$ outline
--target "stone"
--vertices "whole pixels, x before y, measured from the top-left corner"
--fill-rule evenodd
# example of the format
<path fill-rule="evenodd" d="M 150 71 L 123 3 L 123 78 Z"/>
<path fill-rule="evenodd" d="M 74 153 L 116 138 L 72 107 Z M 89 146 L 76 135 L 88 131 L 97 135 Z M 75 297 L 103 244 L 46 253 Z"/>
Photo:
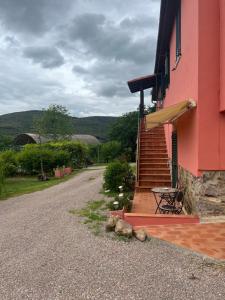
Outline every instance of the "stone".
<path fill-rule="evenodd" d="M 218 186 L 213 184 L 210 184 L 206 186 L 205 192 L 205 196 L 216 197 L 218 196 Z"/>
<path fill-rule="evenodd" d="M 146 230 L 140 229 L 138 231 L 137 229 L 134 233 L 135 236 L 139 241 L 143 242 L 147 239 L 147 235 L 145 231 Z"/>
<path fill-rule="evenodd" d="M 128 223 L 121 219 L 117 221 L 115 228 L 115 232 L 119 235 L 125 236 L 128 237 L 132 237 L 133 230 L 132 226 Z"/>
<path fill-rule="evenodd" d="M 105 227 L 106 231 L 112 231 L 114 230 L 117 223 L 119 219 L 119 217 L 117 216 L 110 216 L 107 221 Z"/>

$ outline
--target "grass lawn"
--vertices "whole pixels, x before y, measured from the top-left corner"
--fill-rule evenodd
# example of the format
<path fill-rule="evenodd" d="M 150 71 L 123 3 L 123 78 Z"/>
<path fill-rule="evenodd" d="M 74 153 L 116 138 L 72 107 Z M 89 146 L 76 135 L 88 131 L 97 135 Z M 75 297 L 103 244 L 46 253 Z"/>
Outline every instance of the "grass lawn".
<path fill-rule="evenodd" d="M 77 170 L 72 173 L 72 174 L 65 177 L 61 179 L 54 178 L 50 178 L 50 180 L 46 181 L 38 181 L 37 176 L 32 176 L 7 178 L 5 184 L 3 193 L 0 196 L 0 200 L 4 200 L 10 197 L 34 192 L 42 190 L 60 183 L 66 181 L 74 176 L 84 170 L 85 169 L 81 170 Z"/>

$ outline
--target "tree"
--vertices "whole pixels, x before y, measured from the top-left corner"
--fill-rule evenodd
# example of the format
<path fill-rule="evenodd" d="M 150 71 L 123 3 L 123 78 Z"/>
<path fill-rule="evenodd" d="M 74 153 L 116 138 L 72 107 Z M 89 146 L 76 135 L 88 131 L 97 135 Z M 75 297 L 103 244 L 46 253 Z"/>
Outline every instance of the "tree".
<path fill-rule="evenodd" d="M 44 110 L 42 117 L 35 122 L 35 128 L 39 135 L 41 136 L 45 136 L 55 141 L 64 139 L 64 140 L 69 138 L 73 132 L 73 128 L 71 118 L 69 114 L 67 109 L 63 106 L 54 104 L 49 106 L 47 110 Z"/>
<path fill-rule="evenodd" d="M 112 141 L 101 145 L 100 151 L 101 157 L 101 158 L 103 161 L 108 163 L 108 162 L 112 161 L 117 158 L 121 155 L 121 149 L 122 151 L 121 143 L 117 141 Z"/>
<path fill-rule="evenodd" d="M 39 136 L 40 150 L 40 162 L 42 179 L 45 180 L 46 178 L 44 171 L 43 159 L 42 154 L 42 141 L 41 137 L 43 136 L 55 141 L 62 139 L 63 140 L 68 139 L 71 135 L 73 131 L 73 129 L 72 122 L 67 109 L 63 106 L 54 104 L 49 106 L 47 110 L 43 110 L 43 115 L 38 119 L 34 120 L 34 127 Z"/>
<path fill-rule="evenodd" d="M 0 135 L 0 151 L 3 151 L 11 148 L 13 143 L 13 139 L 9 136 L 4 135 Z"/>
<path fill-rule="evenodd" d="M 124 114 L 122 117 L 121 116 L 115 124 L 113 124 L 110 130 L 109 137 L 110 135 L 111 140 L 115 140 L 120 142 L 123 148 L 123 150 L 129 152 L 131 149 L 132 155 L 132 160 L 136 159 L 135 158 L 136 144 L 138 125 L 138 111 L 135 111 Z"/>

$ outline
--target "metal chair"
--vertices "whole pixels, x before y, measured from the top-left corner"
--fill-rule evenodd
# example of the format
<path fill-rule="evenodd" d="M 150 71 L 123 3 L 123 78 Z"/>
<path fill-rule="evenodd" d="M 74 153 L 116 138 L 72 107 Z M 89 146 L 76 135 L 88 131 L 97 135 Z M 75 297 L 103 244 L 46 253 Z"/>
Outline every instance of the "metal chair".
<path fill-rule="evenodd" d="M 184 192 L 183 190 L 179 190 L 176 194 L 175 198 L 173 199 L 173 203 L 171 204 L 163 204 L 159 206 L 159 209 L 160 213 L 165 214 L 180 214 L 182 211 L 184 199 Z M 171 200 L 172 202 L 172 199 Z"/>

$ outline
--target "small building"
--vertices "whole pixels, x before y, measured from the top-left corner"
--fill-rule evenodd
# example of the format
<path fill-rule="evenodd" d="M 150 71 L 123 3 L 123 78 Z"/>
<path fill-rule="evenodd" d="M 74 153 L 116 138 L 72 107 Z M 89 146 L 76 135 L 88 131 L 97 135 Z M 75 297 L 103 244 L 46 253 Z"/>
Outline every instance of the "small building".
<path fill-rule="evenodd" d="M 49 142 L 53 139 L 47 137 L 39 136 L 38 134 L 30 133 L 24 133 L 16 136 L 16 137 L 14 140 L 14 144 L 18 146 L 22 146 L 28 144 L 39 144 L 40 142 L 45 143 Z M 100 144 L 100 142 L 95 136 L 82 134 L 77 134 L 79 135 L 72 135 L 69 140 L 81 142 L 82 143 L 95 145 Z"/>

